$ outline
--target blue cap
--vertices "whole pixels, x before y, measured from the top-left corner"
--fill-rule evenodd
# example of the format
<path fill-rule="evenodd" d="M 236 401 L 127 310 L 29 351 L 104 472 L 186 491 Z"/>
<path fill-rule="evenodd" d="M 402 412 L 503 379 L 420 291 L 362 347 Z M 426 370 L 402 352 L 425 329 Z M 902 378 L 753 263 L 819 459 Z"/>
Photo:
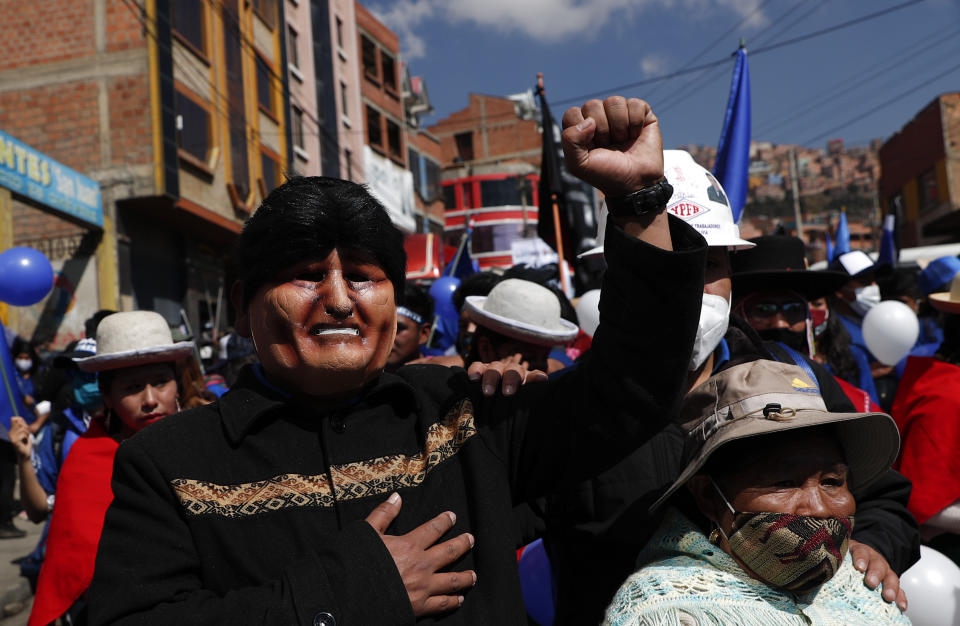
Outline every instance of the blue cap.
<path fill-rule="evenodd" d="M 946 256 L 937 259 L 929 263 L 926 268 L 919 272 L 917 276 L 917 282 L 920 289 L 927 295 L 939 291 L 943 291 L 945 286 L 949 283 L 960 270 L 960 259 L 954 256 Z"/>

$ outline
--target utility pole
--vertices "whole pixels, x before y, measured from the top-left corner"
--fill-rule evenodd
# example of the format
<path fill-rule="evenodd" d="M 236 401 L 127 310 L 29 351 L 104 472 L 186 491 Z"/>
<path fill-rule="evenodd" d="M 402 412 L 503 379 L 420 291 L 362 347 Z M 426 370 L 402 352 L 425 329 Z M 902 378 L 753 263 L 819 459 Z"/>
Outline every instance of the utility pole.
<path fill-rule="evenodd" d="M 803 225 L 799 197 L 798 170 L 796 161 L 795 148 L 791 147 L 789 152 L 790 158 L 793 205 L 795 216 L 797 237 L 803 240 Z"/>

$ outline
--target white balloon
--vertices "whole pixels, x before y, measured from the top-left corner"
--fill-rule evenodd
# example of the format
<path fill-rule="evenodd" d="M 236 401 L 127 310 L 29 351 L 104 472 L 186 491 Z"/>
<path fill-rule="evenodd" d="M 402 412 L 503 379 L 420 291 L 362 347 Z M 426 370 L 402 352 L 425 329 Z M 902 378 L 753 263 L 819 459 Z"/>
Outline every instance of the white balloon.
<path fill-rule="evenodd" d="M 578 318 L 580 327 L 584 332 L 592 337 L 599 324 L 599 311 L 600 289 L 595 289 L 585 293 L 580 297 L 576 307 L 576 311 Z"/>
<path fill-rule="evenodd" d="M 868 349 L 881 363 L 892 366 L 908 355 L 915 344 L 919 334 L 919 325 L 917 317 L 911 308 L 902 302 L 895 300 L 886 300 L 872 307 L 863 318 L 862 329 L 863 337 Z"/>
<path fill-rule="evenodd" d="M 943 554 L 927 546 L 921 545 L 921 559 L 900 576 L 900 584 L 908 599 L 908 607 L 906 614 L 915 626 L 960 626 L 960 610 L 958 610 L 958 595 L 960 595 L 960 567 Z"/>

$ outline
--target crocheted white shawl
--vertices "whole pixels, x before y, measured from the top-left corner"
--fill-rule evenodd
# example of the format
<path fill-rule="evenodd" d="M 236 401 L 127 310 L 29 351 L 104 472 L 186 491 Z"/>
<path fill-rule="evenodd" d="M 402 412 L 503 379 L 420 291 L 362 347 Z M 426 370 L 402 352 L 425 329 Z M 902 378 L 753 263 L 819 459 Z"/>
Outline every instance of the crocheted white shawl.
<path fill-rule="evenodd" d="M 878 590 L 871 590 L 864 585 L 863 574 L 855 570 L 848 552 L 836 575 L 815 591 L 800 596 L 772 588 L 746 574 L 730 556 L 709 542 L 708 538 L 685 516 L 675 509 L 669 509 L 662 525 L 638 557 L 639 570 L 626 580 L 607 609 L 605 623 L 612 626 L 797 626 L 801 625 L 850 626 L 909 625 L 910 621 L 892 604 L 885 603 Z"/>

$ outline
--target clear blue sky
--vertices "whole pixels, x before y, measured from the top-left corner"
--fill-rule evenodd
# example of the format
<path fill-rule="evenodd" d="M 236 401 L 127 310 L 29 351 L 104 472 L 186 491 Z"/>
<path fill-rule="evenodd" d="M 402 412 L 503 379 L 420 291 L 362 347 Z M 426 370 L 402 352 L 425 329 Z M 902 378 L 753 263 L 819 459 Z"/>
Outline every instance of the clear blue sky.
<path fill-rule="evenodd" d="M 853 145 L 891 136 L 940 93 L 960 90 L 960 2 L 956 0 L 925 0 L 891 13 L 827 34 L 766 52 L 761 49 L 904 3 L 900 0 L 362 0 L 400 35 L 402 52 L 414 75 L 424 76 L 436 114 L 426 120 L 428 125 L 466 106 L 469 92 L 502 95 L 523 91 L 534 84 L 537 71 L 544 72 L 548 97 L 555 116 L 593 91 L 609 94 L 612 88 L 726 58 L 724 65 L 678 78 L 622 91 L 622 95 L 643 97 L 650 102 L 662 121 L 665 148 L 688 143 L 715 145 L 719 137 L 734 62 L 731 56 L 742 36 L 747 40 L 752 88 L 753 140 L 823 147 L 828 138 L 840 138 Z"/>

